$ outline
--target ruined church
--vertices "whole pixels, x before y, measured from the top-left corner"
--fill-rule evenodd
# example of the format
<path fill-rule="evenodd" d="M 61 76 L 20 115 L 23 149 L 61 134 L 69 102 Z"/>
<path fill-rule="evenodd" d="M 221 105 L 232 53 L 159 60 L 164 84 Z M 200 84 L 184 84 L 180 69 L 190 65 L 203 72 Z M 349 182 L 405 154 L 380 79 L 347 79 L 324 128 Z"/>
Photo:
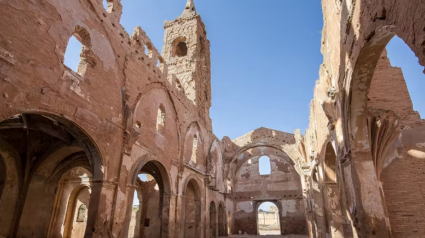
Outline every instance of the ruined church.
<path fill-rule="evenodd" d="M 119 0 L 108 0 L 108 9 L 104 8 L 101 0 L 2 0 L 0 4 L 0 238 L 181 238 L 254 237 L 259 234 L 259 216 L 266 228 L 268 224 L 278 225 L 277 235 L 285 237 L 338 238 L 425 238 L 425 122 L 414 110 L 401 69 L 391 66 L 385 49 L 388 42 L 395 36 L 401 37 L 418 58 L 420 65 L 425 66 L 425 2 L 421 0 L 322 0 L 324 23 L 321 46 L 323 61 L 311 100 L 309 128 L 305 131 L 284 132 L 261 127 L 232 141 L 229 137 L 218 138 L 214 135 L 209 112 L 211 105 L 211 76 L 210 43 L 207 36 L 208 26 L 204 24 L 193 0 L 188 0 L 180 17 L 164 23 L 164 42 L 161 55 L 142 28 L 138 27 L 129 35 L 119 23 L 123 8 Z M 81 42 L 80 62 L 76 71 L 64 66 L 64 56 L 69 40 L 73 36 Z M 270 222 L 258 208 L 265 202 L 273 203 L 277 209 Z M 265 159 L 271 166 L 270 174 L 259 174 L 259 159 Z"/>

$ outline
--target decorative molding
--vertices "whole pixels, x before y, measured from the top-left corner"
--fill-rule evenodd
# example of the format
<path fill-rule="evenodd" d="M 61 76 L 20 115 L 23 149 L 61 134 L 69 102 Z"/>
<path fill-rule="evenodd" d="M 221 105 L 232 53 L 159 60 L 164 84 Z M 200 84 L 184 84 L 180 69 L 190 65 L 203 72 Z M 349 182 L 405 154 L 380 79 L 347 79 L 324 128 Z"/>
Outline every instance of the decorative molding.
<path fill-rule="evenodd" d="M 371 148 L 373 162 L 375 166 L 375 170 L 378 180 L 380 179 L 380 173 L 382 169 L 384 162 L 386 153 L 388 150 L 389 146 L 393 143 L 400 133 L 401 129 L 399 121 L 399 117 L 394 111 L 377 109 L 368 108 L 367 114 L 367 118 L 369 137 L 370 148 Z"/>

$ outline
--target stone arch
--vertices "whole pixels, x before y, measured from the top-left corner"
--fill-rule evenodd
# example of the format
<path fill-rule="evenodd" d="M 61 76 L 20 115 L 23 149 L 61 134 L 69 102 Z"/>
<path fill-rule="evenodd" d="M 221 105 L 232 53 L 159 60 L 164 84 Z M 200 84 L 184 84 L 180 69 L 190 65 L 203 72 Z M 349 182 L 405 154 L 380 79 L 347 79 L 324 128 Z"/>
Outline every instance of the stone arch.
<path fill-rule="evenodd" d="M 77 207 L 77 199 L 79 194 L 86 188 L 91 195 L 91 187 L 86 185 L 80 185 L 74 189 L 71 194 L 69 198 L 68 203 L 66 214 L 64 230 L 64 237 L 72 237 L 73 224 L 76 217 L 75 216 L 76 211 Z M 85 203 L 86 207 L 90 205 Z M 78 222 L 82 222 L 84 221 L 80 221 Z"/>
<path fill-rule="evenodd" d="M 42 109 L 36 108 L 30 108 L 30 105 L 28 108 L 14 107 L 14 110 L 4 110 L 5 114 L 0 114 L 0 123 L 11 117 L 15 115 L 24 114 L 31 114 L 45 116 L 51 118 L 56 121 L 66 126 L 69 133 L 76 138 L 79 138 L 79 144 L 83 149 L 90 161 L 90 164 L 93 170 L 93 179 L 100 180 L 104 179 L 103 167 L 105 163 L 104 164 L 104 159 L 101 153 L 102 151 L 99 145 L 94 139 L 93 135 L 91 134 L 74 120 L 73 121 L 74 115 L 58 111 L 47 111 Z M 60 107 L 72 107 L 71 105 L 67 104 Z M 46 98 L 44 100 L 49 101 L 52 99 Z"/>
<path fill-rule="evenodd" d="M 379 235 L 386 236 L 393 232 L 408 232 L 405 230 L 392 227 L 388 212 L 389 204 L 384 201 L 388 198 L 382 191 L 383 184 L 380 177 L 389 146 L 399 137 L 402 121 L 393 111 L 368 108 L 369 93 L 377 65 L 385 48 L 392 38 L 396 35 L 404 41 L 419 59 L 419 64 L 425 66 L 424 44 L 415 40 L 419 31 L 414 31 L 406 25 L 423 25 L 423 21 L 413 17 L 409 13 L 392 19 L 398 19 L 389 23 L 385 20 L 378 23 L 373 23 L 367 31 L 368 37 L 363 41 L 352 72 L 348 74 L 349 93 L 345 99 L 345 110 L 349 120 L 346 124 L 347 137 L 350 144 L 352 162 L 351 165 L 356 173 L 353 177 L 354 182 L 359 183 L 358 187 L 367 188 L 367 192 L 363 189 L 358 190 L 351 186 L 347 186 L 350 193 L 347 197 L 349 209 L 355 211 L 355 226 L 359 234 L 365 235 L 375 233 Z M 371 226 L 371 219 L 363 219 L 358 217 L 373 217 L 379 217 Z M 398 8 L 390 9 L 396 16 Z M 396 219 L 396 223 L 400 228 L 402 222 Z M 373 212 L 369 209 L 373 207 Z"/>
<path fill-rule="evenodd" d="M 202 227 L 201 217 L 202 201 L 201 195 L 202 195 L 200 183 L 194 178 L 197 177 L 193 175 L 188 177 L 185 181 L 183 191 L 184 203 L 182 211 L 183 215 L 182 216 L 183 219 L 181 223 L 183 227 L 181 231 L 183 235 L 182 237 L 187 238 L 194 238 L 201 237 Z"/>
<path fill-rule="evenodd" d="M 175 119 L 175 126 L 177 142 L 177 148 L 178 152 L 177 153 L 181 154 L 181 129 L 179 112 L 178 112 L 173 98 L 170 91 L 164 83 L 160 82 L 156 82 L 146 85 L 137 97 L 136 101 L 135 101 L 130 110 L 133 112 L 133 118 L 130 119 L 131 125 L 132 128 L 140 134 L 136 139 L 140 137 L 141 132 L 140 125 L 141 125 L 137 118 L 137 112 L 141 102 L 141 98 L 146 95 L 151 91 L 156 89 L 164 92 L 170 106 L 170 110 L 166 110 L 167 114 L 171 113 L 171 114 Z"/>
<path fill-rule="evenodd" d="M 176 38 L 175 38 L 172 43 L 171 54 L 172 57 L 182 57 L 187 56 L 189 48 L 188 50 L 187 40 L 185 36 L 180 36 Z"/>
<path fill-rule="evenodd" d="M 175 115 L 178 123 L 179 119 L 179 115 L 178 112 L 176 108 L 175 102 L 170 91 L 164 83 L 160 82 L 154 82 L 148 84 L 143 88 L 138 97 L 138 100 L 136 101 L 132 111 L 135 112 L 137 109 L 140 103 L 140 97 L 147 94 L 150 91 L 154 89 L 159 89 L 163 90 L 166 94 L 168 98 L 171 103 L 174 115 Z"/>
<path fill-rule="evenodd" d="M 39 229 L 48 230 L 51 214 L 48 212 L 54 210 L 55 190 L 58 185 L 58 178 L 74 164 L 78 164 L 78 161 L 74 161 L 56 171 L 53 176 L 55 167 L 62 163 L 66 163 L 65 157 L 74 153 L 84 151 L 86 160 L 85 165 L 94 175 L 96 180 L 103 181 L 102 160 L 99 151 L 96 145 L 89 136 L 76 124 L 69 119 L 49 113 L 29 111 L 29 113 L 14 114 L 14 116 L 2 121 L 0 125 L 8 129 L 8 123 L 16 123 L 14 130 L 21 130 L 25 129 L 40 133 L 55 139 L 56 142 L 52 142 L 41 149 L 43 153 L 37 156 L 25 173 L 22 184 L 19 189 L 19 199 L 16 199 L 16 206 L 12 215 L 12 220 L 11 227 L 8 232 L 12 236 L 25 234 L 20 232 L 32 233 L 32 229 Z M 99 206 L 92 206 L 90 209 L 87 224 L 94 224 Z M 31 199 L 38 199 L 33 196 L 41 198 L 39 206 L 26 206 Z M 101 189 L 96 189 L 96 196 L 92 197 L 94 204 L 99 204 Z M 44 125 L 52 125 L 57 125 L 54 129 L 45 129 Z M 21 138 L 29 140 L 29 136 Z M 55 178 L 49 181 L 49 177 L 56 177 Z M 24 152 L 29 153 L 25 147 Z M 23 177 L 23 172 L 18 176 Z M 33 216 L 24 215 L 28 213 Z M 40 208 L 44 212 L 39 212 Z M 63 150 L 66 152 L 61 154 Z M 29 219 L 31 216 L 33 220 Z"/>
<path fill-rule="evenodd" d="M 369 142 L 369 133 L 367 129 L 367 106 L 369 89 L 375 70 L 377 64 L 381 55 L 389 41 L 396 35 L 400 37 L 410 48 L 420 60 L 421 65 L 424 66 L 421 62 L 425 62 L 425 55 L 418 50 L 411 42 L 406 40 L 409 34 L 405 32 L 397 26 L 380 24 L 370 31 L 371 37 L 364 44 L 357 59 L 353 72 L 351 73 L 350 92 L 347 100 L 348 104 L 347 107 L 349 118 L 348 130 L 351 134 L 352 148 L 355 152 L 367 152 L 370 150 L 371 146 Z M 423 44 L 421 48 L 425 47 Z"/>
<path fill-rule="evenodd" d="M 288 152 L 290 152 L 286 149 L 281 147 L 281 146 L 270 144 L 253 144 L 245 146 L 244 147 L 240 149 L 232 156 L 230 164 L 234 163 L 237 159 L 239 155 L 250 149 L 256 148 L 259 147 L 264 147 L 276 149 L 284 153 L 290 160 L 286 160 L 284 157 L 285 162 L 287 162 L 292 165 L 299 175 L 302 175 L 301 169 L 298 167 L 296 162 L 297 160 L 292 158 Z M 234 171 L 236 172 L 241 168 L 239 167 Z"/>
<path fill-rule="evenodd" d="M 258 218 L 259 220 L 259 215 L 258 210 L 259 212 L 259 206 L 260 208 L 261 204 L 268 202 L 273 203 L 278 209 L 278 219 L 279 225 L 278 223 L 280 230 L 280 234 L 282 234 L 282 226 L 281 222 L 282 210 L 282 205 L 279 201 L 275 200 L 258 200 L 260 201 L 255 201 L 255 205 L 254 205 L 256 216 L 257 230 L 256 228 L 257 234 L 258 235 L 260 235 L 259 229 Z"/>
<path fill-rule="evenodd" d="M 158 186 L 160 195 L 159 200 L 159 219 L 161 220 L 160 229 L 160 237 L 164 238 L 168 237 L 169 229 L 169 214 L 170 206 L 171 184 L 169 173 L 163 164 L 155 158 L 148 154 L 141 157 L 134 163 L 128 174 L 127 181 L 127 187 L 130 187 L 129 191 L 127 195 L 127 204 L 126 215 L 123 228 L 123 237 L 127 237 L 128 235 L 131 218 L 134 191 L 136 187 L 136 182 L 137 182 L 139 173 L 145 173 L 151 175 L 155 180 Z M 143 197 L 144 201 L 147 200 Z"/>
<path fill-rule="evenodd" d="M 197 136 L 197 141 L 198 145 L 197 149 L 199 153 L 200 152 L 205 153 L 204 149 L 205 149 L 204 139 L 202 131 L 198 121 L 194 121 L 188 125 L 185 131 L 183 138 L 183 142 L 180 147 L 181 153 L 180 161 L 185 165 L 186 161 L 184 161 L 186 155 L 186 159 L 190 158 L 192 154 L 192 148 L 191 146 L 189 151 L 185 151 L 186 146 L 187 138 L 190 136 L 194 136 L 189 134 L 192 128 L 196 129 L 198 135 Z M 190 152 L 190 156 L 189 154 L 185 154 L 185 152 Z M 201 161 L 197 161 L 198 165 Z M 203 145 L 200 148 L 199 145 Z M 205 159 L 207 158 L 202 158 Z"/>

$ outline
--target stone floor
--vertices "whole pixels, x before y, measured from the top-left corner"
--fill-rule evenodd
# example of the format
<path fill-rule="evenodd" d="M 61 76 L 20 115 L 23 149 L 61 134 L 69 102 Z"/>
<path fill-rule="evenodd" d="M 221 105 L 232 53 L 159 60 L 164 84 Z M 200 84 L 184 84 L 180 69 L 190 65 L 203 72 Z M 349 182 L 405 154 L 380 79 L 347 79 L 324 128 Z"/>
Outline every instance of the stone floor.
<path fill-rule="evenodd" d="M 262 236 L 256 235 L 230 235 L 227 237 L 236 238 L 308 238 L 308 236 L 306 235 L 260 235 Z"/>

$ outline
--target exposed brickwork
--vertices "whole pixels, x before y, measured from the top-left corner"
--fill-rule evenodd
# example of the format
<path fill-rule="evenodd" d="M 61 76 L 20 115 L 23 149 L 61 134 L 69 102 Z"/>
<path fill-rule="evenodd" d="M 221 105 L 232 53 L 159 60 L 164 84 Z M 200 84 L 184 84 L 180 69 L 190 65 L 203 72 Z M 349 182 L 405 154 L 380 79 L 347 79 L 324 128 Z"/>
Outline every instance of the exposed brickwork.
<path fill-rule="evenodd" d="M 389 216 L 393 238 L 421 237 L 425 232 L 425 159 L 409 155 L 409 149 L 404 149 L 400 152 L 400 156 L 392 161 L 390 165 L 383 170 L 381 177 L 387 210 Z"/>

